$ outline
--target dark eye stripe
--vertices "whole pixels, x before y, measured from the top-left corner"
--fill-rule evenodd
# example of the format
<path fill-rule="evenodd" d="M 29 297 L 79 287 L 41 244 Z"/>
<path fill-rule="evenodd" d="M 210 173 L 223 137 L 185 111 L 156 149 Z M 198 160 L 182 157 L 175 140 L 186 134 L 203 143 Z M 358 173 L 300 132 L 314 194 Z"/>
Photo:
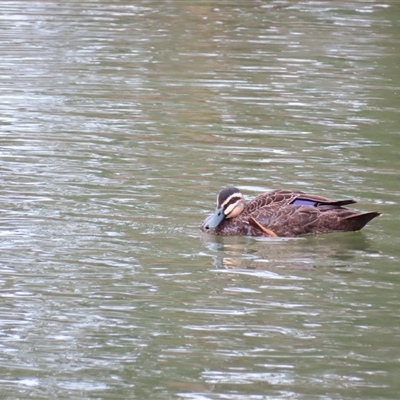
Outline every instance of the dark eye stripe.
<path fill-rule="evenodd" d="M 239 200 L 240 202 L 241 197 L 237 196 L 233 197 L 228 201 L 228 202 L 223 205 L 224 209 L 227 209 L 229 206 L 234 204 L 238 202 Z"/>

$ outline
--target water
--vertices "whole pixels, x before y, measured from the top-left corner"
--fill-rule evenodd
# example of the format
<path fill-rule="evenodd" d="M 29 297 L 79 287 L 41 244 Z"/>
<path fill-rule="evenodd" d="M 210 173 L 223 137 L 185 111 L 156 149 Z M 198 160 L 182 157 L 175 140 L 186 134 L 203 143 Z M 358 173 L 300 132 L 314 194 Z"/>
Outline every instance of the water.
<path fill-rule="evenodd" d="M 1 167 L 0 294 L 0 378 L 2 398 L 273 399 L 396 399 L 399 391 L 398 311 L 400 286 L 398 237 L 399 201 L 399 23 L 400 7 L 394 2 L 279 2 L 108 2 L 100 0 L 95 2 L 43 2 L 3 1 L 0 6 L 1 97 L 0 101 Z M 216 193 L 227 184 L 237 185 L 249 197 L 271 188 L 290 187 L 337 198 L 356 198 L 361 210 L 378 210 L 384 213 L 361 232 L 292 239 L 210 238 L 201 236 L 197 226 L 213 210 Z"/>

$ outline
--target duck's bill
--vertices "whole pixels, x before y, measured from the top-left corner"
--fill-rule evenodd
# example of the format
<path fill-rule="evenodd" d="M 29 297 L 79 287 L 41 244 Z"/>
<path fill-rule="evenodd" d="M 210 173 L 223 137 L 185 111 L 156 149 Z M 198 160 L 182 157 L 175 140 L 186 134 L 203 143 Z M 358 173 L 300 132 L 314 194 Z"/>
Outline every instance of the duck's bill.
<path fill-rule="evenodd" d="M 206 229 L 210 229 L 215 228 L 224 220 L 225 216 L 222 208 L 217 208 L 214 213 L 207 222 L 205 226 Z"/>

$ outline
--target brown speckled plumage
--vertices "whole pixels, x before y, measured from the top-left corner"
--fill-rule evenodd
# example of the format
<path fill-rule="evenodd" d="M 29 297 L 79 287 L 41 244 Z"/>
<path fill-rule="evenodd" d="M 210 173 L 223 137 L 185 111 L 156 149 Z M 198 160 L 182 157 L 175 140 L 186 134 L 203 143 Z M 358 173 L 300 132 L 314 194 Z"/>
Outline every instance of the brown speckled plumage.
<path fill-rule="evenodd" d="M 307 194 L 301 191 L 277 190 L 260 194 L 251 201 L 245 202 L 239 190 L 235 188 L 225 188 L 218 197 L 218 206 L 222 211 L 227 194 L 224 197 L 224 190 L 230 197 L 230 205 L 236 200 L 243 203 L 243 209 L 239 215 L 229 218 L 229 215 L 215 227 L 208 227 L 211 216 L 202 223 L 201 230 L 212 235 L 229 236 L 241 235 L 260 236 L 275 236 L 267 231 L 260 230 L 260 225 L 278 236 L 291 237 L 306 234 L 311 234 L 341 231 L 356 231 L 361 229 L 371 220 L 381 214 L 377 212 L 368 212 L 362 213 L 343 207 L 356 202 L 352 200 L 337 201 L 321 196 Z"/>

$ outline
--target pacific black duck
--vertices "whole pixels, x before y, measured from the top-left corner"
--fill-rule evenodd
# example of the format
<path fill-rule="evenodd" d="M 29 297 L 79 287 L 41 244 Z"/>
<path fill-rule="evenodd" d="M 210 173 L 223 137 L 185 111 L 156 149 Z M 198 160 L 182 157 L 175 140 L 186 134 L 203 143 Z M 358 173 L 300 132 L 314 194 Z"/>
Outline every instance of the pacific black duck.
<path fill-rule="evenodd" d="M 341 200 L 337 201 L 317 195 L 308 194 L 301 191 L 283 190 L 275 190 L 263 193 L 257 196 L 252 200 L 246 201 L 239 188 L 229 186 L 220 191 L 217 198 L 217 206 L 214 214 L 206 218 L 201 225 L 201 230 L 212 235 L 229 236 L 239 235 L 281 237 L 292 237 L 307 234 L 312 234 L 341 231 L 356 231 L 361 229 L 374 218 L 380 216 L 380 212 L 360 212 L 346 208 L 346 206 L 357 202 L 353 200 Z"/>

